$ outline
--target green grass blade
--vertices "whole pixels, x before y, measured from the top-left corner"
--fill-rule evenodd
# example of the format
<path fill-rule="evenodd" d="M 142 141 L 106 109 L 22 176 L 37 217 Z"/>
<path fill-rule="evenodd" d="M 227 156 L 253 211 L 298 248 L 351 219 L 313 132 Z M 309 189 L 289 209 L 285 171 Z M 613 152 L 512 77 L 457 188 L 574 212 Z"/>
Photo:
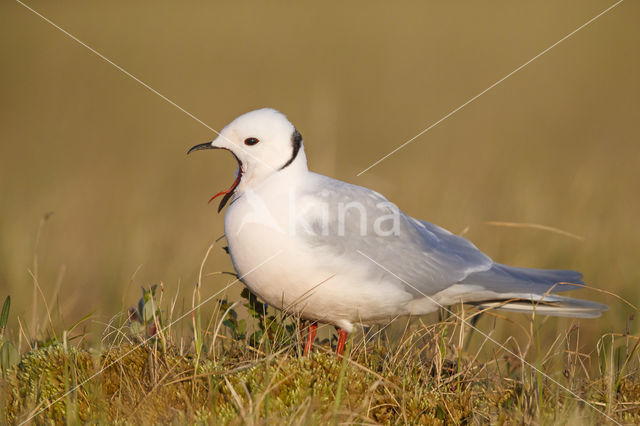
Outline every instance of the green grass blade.
<path fill-rule="evenodd" d="M 11 300 L 10 296 L 7 296 L 3 305 L 2 311 L 0 315 L 0 336 L 4 336 L 5 328 L 8 321 L 9 312 L 10 310 Z"/>
<path fill-rule="evenodd" d="M 347 366 L 351 351 L 353 337 L 354 336 L 350 335 L 345 349 L 344 355 L 341 362 L 342 363 L 341 368 L 338 379 L 336 389 L 336 393 L 334 402 L 333 413 L 334 424 L 337 424 L 337 415 L 343 400 L 344 394 L 344 381 L 346 373 Z"/>

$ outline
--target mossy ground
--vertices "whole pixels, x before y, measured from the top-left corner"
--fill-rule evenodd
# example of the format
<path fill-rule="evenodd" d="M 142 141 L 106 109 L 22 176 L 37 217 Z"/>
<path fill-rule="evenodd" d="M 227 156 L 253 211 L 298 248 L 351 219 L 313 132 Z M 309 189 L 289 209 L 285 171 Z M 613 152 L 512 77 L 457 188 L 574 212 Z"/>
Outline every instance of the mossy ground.
<path fill-rule="evenodd" d="M 444 338 L 442 324 L 411 329 L 392 345 L 382 339 L 374 339 L 366 344 L 354 344 L 354 351 L 342 361 L 333 354 L 329 342 L 317 345 L 310 357 L 301 357 L 299 343 L 282 344 L 272 343 L 269 348 L 251 346 L 248 340 L 222 336 L 218 351 L 197 356 L 192 352 L 180 354 L 178 349 L 169 343 L 163 351 L 160 339 L 141 343 L 116 343 L 101 350 L 57 344 L 31 351 L 9 372 L 3 384 L 3 404 L 5 420 L 15 424 L 31 419 L 37 423 L 157 424 L 161 423 L 212 424 L 272 423 L 313 424 L 335 423 L 384 424 L 568 423 L 601 424 L 608 421 L 602 413 L 621 423 L 640 423 L 640 378 L 630 367 L 632 359 L 614 375 L 606 373 L 591 379 L 573 365 L 549 361 L 540 366 L 554 379 L 544 378 L 512 356 L 503 355 L 481 362 Z"/>

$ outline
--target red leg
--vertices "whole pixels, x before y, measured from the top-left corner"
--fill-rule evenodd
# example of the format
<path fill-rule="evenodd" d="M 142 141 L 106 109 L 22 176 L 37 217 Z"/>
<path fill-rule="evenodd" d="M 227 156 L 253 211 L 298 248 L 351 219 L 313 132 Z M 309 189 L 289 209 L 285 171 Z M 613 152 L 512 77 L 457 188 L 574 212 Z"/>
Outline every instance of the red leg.
<path fill-rule="evenodd" d="M 309 324 L 307 332 L 307 336 L 303 354 L 303 356 L 307 356 L 315 339 L 317 333 L 317 329 L 318 327 L 317 322 L 313 321 L 309 323 Z"/>
<path fill-rule="evenodd" d="M 345 345 L 347 340 L 348 332 L 338 327 L 336 327 L 336 328 L 338 332 L 338 337 L 337 349 L 336 351 L 339 359 L 342 359 L 343 351 L 344 353 Z"/>

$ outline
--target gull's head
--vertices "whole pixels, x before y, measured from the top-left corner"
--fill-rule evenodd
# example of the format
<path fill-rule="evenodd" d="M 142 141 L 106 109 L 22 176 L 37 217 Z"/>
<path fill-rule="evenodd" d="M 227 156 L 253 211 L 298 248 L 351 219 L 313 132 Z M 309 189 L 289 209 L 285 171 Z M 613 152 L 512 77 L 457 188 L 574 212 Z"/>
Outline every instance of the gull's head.
<path fill-rule="evenodd" d="M 285 115 L 276 110 L 269 108 L 263 108 L 239 116 L 223 129 L 215 140 L 192 147 L 188 152 L 204 149 L 224 149 L 230 151 L 238 162 L 238 170 L 235 182 L 230 188 L 215 195 L 211 200 L 220 195 L 224 195 L 218 210 L 220 211 L 237 190 L 242 190 L 247 187 L 258 184 L 267 177 L 275 173 L 286 169 L 293 165 L 306 167 L 306 161 L 302 147 L 302 136 L 288 120 Z"/>

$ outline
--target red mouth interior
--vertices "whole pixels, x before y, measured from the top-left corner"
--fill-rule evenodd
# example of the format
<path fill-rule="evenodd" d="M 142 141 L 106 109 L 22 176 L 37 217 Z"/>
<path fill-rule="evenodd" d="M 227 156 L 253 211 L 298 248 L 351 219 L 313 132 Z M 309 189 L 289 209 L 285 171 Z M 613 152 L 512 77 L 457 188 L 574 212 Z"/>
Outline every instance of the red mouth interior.
<path fill-rule="evenodd" d="M 229 189 L 221 191 L 216 194 L 208 201 L 209 203 L 213 201 L 216 198 L 222 195 L 231 194 L 232 194 L 235 189 L 241 180 L 242 172 L 239 168 L 237 176 L 231 187 Z"/>
<path fill-rule="evenodd" d="M 219 206 L 218 211 L 220 211 L 232 196 L 242 177 L 242 162 L 232 153 L 238 164 L 238 169 L 236 178 L 232 185 L 226 190 L 220 192 L 214 195 L 209 201 L 209 203 L 219 196 L 224 195 Z"/>

